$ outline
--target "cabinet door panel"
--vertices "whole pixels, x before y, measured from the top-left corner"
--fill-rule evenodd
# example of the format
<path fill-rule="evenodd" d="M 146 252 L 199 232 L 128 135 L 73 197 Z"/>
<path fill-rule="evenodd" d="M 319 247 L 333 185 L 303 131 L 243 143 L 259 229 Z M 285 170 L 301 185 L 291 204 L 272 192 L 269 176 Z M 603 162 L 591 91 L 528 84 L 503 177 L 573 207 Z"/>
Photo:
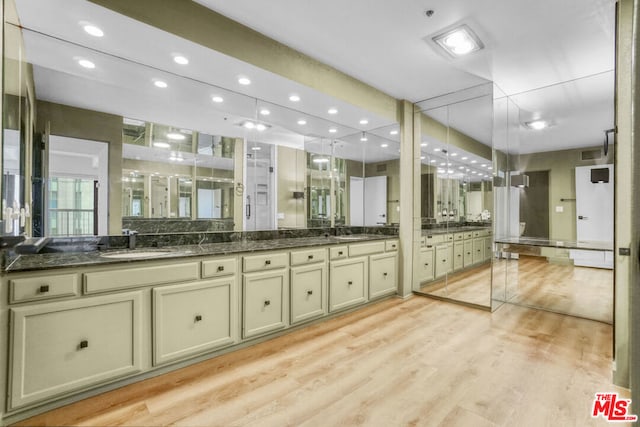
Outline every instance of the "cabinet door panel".
<path fill-rule="evenodd" d="M 475 238 L 473 241 L 473 263 L 479 263 L 483 261 L 484 259 L 484 238 Z"/>
<path fill-rule="evenodd" d="M 473 264 L 473 240 L 465 240 L 464 242 L 463 265 L 465 268 Z"/>
<path fill-rule="evenodd" d="M 420 282 L 425 282 L 434 280 L 434 253 L 433 249 L 422 249 L 420 252 L 420 257 L 419 278 Z"/>
<path fill-rule="evenodd" d="M 10 407 L 15 408 L 101 383 L 111 379 L 141 371 L 141 292 L 107 296 L 11 309 L 12 338 L 11 343 L 12 364 L 11 369 L 11 392 Z"/>
<path fill-rule="evenodd" d="M 369 263 L 369 299 L 380 297 L 386 295 L 397 293 L 397 254 L 383 254 L 370 256 Z"/>
<path fill-rule="evenodd" d="M 435 275 L 437 279 L 452 271 L 453 263 L 452 264 L 453 250 L 453 245 L 447 244 L 436 245 L 435 256 Z"/>
<path fill-rule="evenodd" d="M 291 324 L 323 316 L 326 312 L 327 267 L 325 263 L 320 263 L 312 265 L 291 268 Z"/>
<path fill-rule="evenodd" d="M 243 278 L 243 337 L 248 338 L 286 327 L 285 307 L 284 300 L 287 295 L 288 279 L 285 269 L 262 273 L 245 274 Z"/>
<path fill-rule="evenodd" d="M 157 288 L 153 290 L 154 316 L 154 365 L 160 364 L 234 343 L 235 339 L 235 334 L 236 281 L 234 276 L 201 282 Z"/>
<path fill-rule="evenodd" d="M 454 242 L 453 255 L 453 270 L 458 270 L 463 268 L 464 264 L 464 244 L 461 240 L 460 242 Z"/>
<path fill-rule="evenodd" d="M 368 283 L 368 261 L 366 257 L 365 257 L 332 262 L 330 268 L 330 275 L 329 310 L 332 312 L 366 302 L 367 298 L 367 286 L 364 284 Z"/>

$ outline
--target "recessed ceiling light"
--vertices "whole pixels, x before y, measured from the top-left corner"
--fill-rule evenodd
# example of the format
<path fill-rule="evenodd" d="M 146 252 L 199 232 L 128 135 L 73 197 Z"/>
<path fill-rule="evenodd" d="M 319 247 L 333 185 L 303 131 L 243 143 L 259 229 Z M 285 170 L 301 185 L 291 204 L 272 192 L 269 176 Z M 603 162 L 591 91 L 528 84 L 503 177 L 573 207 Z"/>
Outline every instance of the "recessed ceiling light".
<path fill-rule="evenodd" d="M 261 150 L 261 147 L 257 146 L 255 146 L 250 148 L 252 149 L 250 150 L 257 151 Z"/>
<path fill-rule="evenodd" d="M 173 59 L 175 60 L 173 61 L 180 65 L 185 65 L 189 64 L 189 60 L 185 57 L 181 55 L 175 55 Z"/>
<path fill-rule="evenodd" d="M 455 172 L 453 170 L 449 169 L 447 171 L 448 174 L 452 174 Z"/>
<path fill-rule="evenodd" d="M 446 171 L 443 169 L 438 169 L 437 171 L 440 173 L 444 173 Z"/>
<path fill-rule="evenodd" d="M 267 126 L 261 123 L 260 123 L 256 125 L 256 129 L 259 131 L 263 131 L 267 129 Z"/>
<path fill-rule="evenodd" d="M 490 165 L 488 168 L 488 170 L 492 170 L 493 169 Z"/>
<path fill-rule="evenodd" d="M 472 174 L 476 174 L 478 172 L 474 171 L 471 171 Z"/>
<path fill-rule="evenodd" d="M 448 166 L 451 166 L 453 164 L 451 163 L 447 163 Z"/>
<path fill-rule="evenodd" d="M 248 129 L 253 129 L 255 128 L 255 124 L 252 122 L 247 121 L 247 122 L 244 123 L 243 126 Z"/>
<path fill-rule="evenodd" d="M 213 102 L 217 103 L 221 103 L 225 100 L 220 96 L 213 96 L 212 99 Z"/>
<path fill-rule="evenodd" d="M 457 57 L 469 54 L 470 53 L 482 49 L 484 46 L 475 33 L 466 25 L 462 25 L 446 32 L 433 37 L 433 41 L 450 55 L 453 57 Z"/>
<path fill-rule="evenodd" d="M 440 163 L 440 166 L 445 166 L 446 164 L 447 163 L 444 162 Z"/>
<path fill-rule="evenodd" d="M 165 142 L 154 142 L 153 145 L 154 147 L 163 148 L 169 148 L 170 146 L 170 144 Z"/>
<path fill-rule="evenodd" d="M 303 126 L 301 125 L 305 125 L 307 124 L 306 120 L 302 119 L 301 119 L 297 121 L 297 124 Z"/>
<path fill-rule="evenodd" d="M 104 36 L 104 32 L 98 27 L 94 25 L 89 24 L 85 24 L 83 28 L 85 32 L 86 32 L 90 35 L 96 37 L 102 37 Z"/>
<path fill-rule="evenodd" d="M 481 164 L 481 167 L 485 167 L 488 165 L 485 164 Z"/>
<path fill-rule="evenodd" d="M 439 148 L 434 148 L 433 152 L 434 151 L 435 152 L 439 152 L 442 150 Z"/>
<path fill-rule="evenodd" d="M 180 133 L 168 133 L 166 137 L 172 140 L 185 140 L 186 136 Z"/>
<path fill-rule="evenodd" d="M 390 130 L 390 135 L 396 135 L 398 134 L 398 130 L 392 130 L 391 132 Z"/>
<path fill-rule="evenodd" d="M 461 160 L 466 160 L 469 158 L 467 157 L 462 157 Z"/>
<path fill-rule="evenodd" d="M 451 156 L 454 157 L 458 156 L 458 153 L 452 153 Z"/>
<path fill-rule="evenodd" d="M 459 169 L 465 169 L 465 167 L 464 166 L 460 166 Z"/>
<path fill-rule="evenodd" d="M 362 125 L 366 125 L 370 122 L 366 119 L 361 119 L 359 123 Z"/>
<path fill-rule="evenodd" d="M 421 147 L 425 147 L 428 146 L 428 143 L 421 143 Z"/>
<path fill-rule="evenodd" d="M 338 110 L 335 108 L 331 108 L 328 110 L 328 114 L 334 115 L 338 113 Z"/>
<path fill-rule="evenodd" d="M 238 78 L 238 83 L 242 85 L 249 85 L 251 84 L 251 80 L 248 78 L 243 76 Z"/>
<path fill-rule="evenodd" d="M 368 141 L 368 138 L 366 136 L 362 136 L 360 139 L 360 141 L 364 142 Z"/>
<path fill-rule="evenodd" d="M 548 122 L 547 122 L 543 120 L 533 120 L 535 121 L 526 122 L 525 125 L 529 128 L 533 130 L 541 130 L 547 127 L 548 127 Z"/>
<path fill-rule="evenodd" d="M 91 61 L 84 59 L 80 59 L 79 61 L 78 59 L 78 64 L 83 67 L 89 69 L 93 69 L 96 67 L 95 64 Z"/>
<path fill-rule="evenodd" d="M 476 160 L 472 160 L 470 163 L 474 164 L 478 162 Z"/>
<path fill-rule="evenodd" d="M 159 88 L 167 88 L 168 86 L 169 85 L 165 82 L 161 80 L 155 80 L 154 83 L 155 86 Z"/>
<path fill-rule="evenodd" d="M 260 112 L 260 114 L 265 116 L 270 115 L 270 110 L 266 109 L 261 109 Z"/>
<path fill-rule="evenodd" d="M 436 161 L 437 160 L 434 159 L 430 160 L 430 163 L 435 163 Z"/>
<path fill-rule="evenodd" d="M 427 157 L 424 156 L 419 157 L 422 159 L 420 160 L 423 160 Z"/>
<path fill-rule="evenodd" d="M 380 147 L 385 148 L 389 147 L 388 146 L 388 144 L 384 143 L 380 145 Z"/>
<path fill-rule="evenodd" d="M 329 131 L 331 133 L 336 133 L 337 131 L 337 129 L 335 128 L 330 128 Z"/>
<path fill-rule="evenodd" d="M 301 98 L 297 94 L 293 94 L 289 96 L 289 100 L 292 102 L 299 102 Z"/>

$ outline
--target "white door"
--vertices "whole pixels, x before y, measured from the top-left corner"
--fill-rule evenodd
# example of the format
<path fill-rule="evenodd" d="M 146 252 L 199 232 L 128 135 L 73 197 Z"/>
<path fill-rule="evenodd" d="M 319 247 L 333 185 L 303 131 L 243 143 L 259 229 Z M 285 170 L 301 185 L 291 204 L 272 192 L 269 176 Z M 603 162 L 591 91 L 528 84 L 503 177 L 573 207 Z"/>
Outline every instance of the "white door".
<path fill-rule="evenodd" d="M 364 180 L 363 178 L 351 176 L 350 179 L 349 189 L 350 223 L 351 226 L 364 226 Z"/>
<path fill-rule="evenodd" d="M 576 207 L 577 241 L 613 242 L 613 226 L 614 186 L 613 165 L 600 165 L 595 166 L 576 167 Z M 601 182 L 597 183 L 591 183 L 591 170 L 605 168 L 609 169 L 609 182 L 605 183 Z"/>
<path fill-rule="evenodd" d="M 222 202 L 221 189 L 205 189 L 199 188 L 197 192 L 198 202 L 198 218 L 221 218 L 221 206 Z"/>
<path fill-rule="evenodd" d="M 378 177 L 369 177 L 364 179 L 364 226 L 379 226 L 387 224 L 387 176 L 380 176 Z"/>

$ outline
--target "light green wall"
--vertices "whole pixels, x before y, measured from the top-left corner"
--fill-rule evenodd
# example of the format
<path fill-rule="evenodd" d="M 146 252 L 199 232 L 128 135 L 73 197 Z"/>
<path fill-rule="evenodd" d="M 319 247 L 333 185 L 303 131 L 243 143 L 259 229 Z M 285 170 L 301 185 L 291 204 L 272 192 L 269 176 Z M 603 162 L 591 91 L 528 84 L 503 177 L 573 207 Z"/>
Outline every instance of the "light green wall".
<path fill-rule="evenodd" d="M 528 154 L 511 156 L 511 164 L 514 170 L 526 171 L 549 171 L 549 238 L 555 240 L 576 241 L 576 201 L 563 201 L 559 199 L 575 199 L 575 167 L 613 163 L 614 149 L 611 145 L 608 157 L 593 161 L 580 161 L 582 150 L 595 150 L 599 147 Z M 555 206 L 562 206 L 564 210 L 561 214 L 555 211 Z"/>
<path fill-rule="evenodd" d="M 277 214 L 284 214 L 284 219 L 278 219 L 277 224 L 278 228 L 306 228 L 306 199 L 293 199 L 293 191 L 305 192 L 306 168 L 306 152 L 302 150 L 281 146 L 277 146 Z"/>
<path fill-rule="evenodd" d="M 108 202 L 109 210 L 108 228 L 109 234 L 120 234 L 122 227 L 122 130 L 123 117 L 119 116 L 42 101 L 37 101 L 36 130 L 44 134 L 49 127 L 51 136 L 52 135 L 106 142 L 108 143 L 109 198 Z"/>
<path fill-rule="evenodd" d="M 426 135 L 436 139 L 444 143 L 449 144 L 470 153 L 489 160 L 492 158 L 492 148 L 480 142 L 453 128 L 449 128 L 445 125 L 422 113 L 419 114 L 421 125 L 422 135 Z"/>
<path fill-rule="evenodd" d="M 192 1 L 178 0 L 90 0 L 95 3 L 178 36 L 241 60 L 367 110 L 389 119 L 396 120 L 397 114 L 397 101 L 388 95 L 327 65 L 322 63 L 243 25 Z"/>

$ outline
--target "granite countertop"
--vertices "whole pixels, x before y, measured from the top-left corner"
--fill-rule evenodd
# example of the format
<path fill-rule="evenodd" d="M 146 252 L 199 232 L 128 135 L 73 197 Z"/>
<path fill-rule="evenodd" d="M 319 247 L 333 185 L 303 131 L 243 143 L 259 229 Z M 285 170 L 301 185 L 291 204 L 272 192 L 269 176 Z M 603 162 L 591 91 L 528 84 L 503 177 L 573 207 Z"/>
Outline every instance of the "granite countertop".
<path fill-rule="evenodd" d="M 422 229 L 422 235 L 432 235 L 447 234 L 461 232 L 478 230 L 491 229 L 491 226 L 485 226 L 479 225 L 477 226 L 461 226 L 449 227 L 426 229 Z"/>
<path fill-rule="evenodd" d="M 125 250 L 78 252 L 67 252 L 25 255 L 17 255 L 7 260 L 4 272 L 17 272 L 70 267 L 105 265 L 120 263 L 189 257 L 222 255 L 273 250 L 282 250 L 316 246 L 339 245 L 396 238 L 398 236 L 357 234 L 359 235 L 333 236 L 323 236 L 299 238 L 290 238 L 266 240 L 247 240 L 243 241 L 197 245 L 167 246 L 160 248 L 141 248 L 129 251 Z M 138 252 L 155 252 L 147 256 L 131 258 L 110 258 L 106 257 L 111 254 L 125 254 Z"/>
<path fill-rule="evenodd" d="M 569 241 L 551 240 L 538 238 L 524 237 L 506 237 L 504 238 L 496 238 L 494 242 L 506 245 L 518 245 L 529 246 L 546 247 L 562 249 L 577 249 L 586 250 L 609 251 L 613 251 L 613 244 L 605 242 L 581 241 Z"/>

